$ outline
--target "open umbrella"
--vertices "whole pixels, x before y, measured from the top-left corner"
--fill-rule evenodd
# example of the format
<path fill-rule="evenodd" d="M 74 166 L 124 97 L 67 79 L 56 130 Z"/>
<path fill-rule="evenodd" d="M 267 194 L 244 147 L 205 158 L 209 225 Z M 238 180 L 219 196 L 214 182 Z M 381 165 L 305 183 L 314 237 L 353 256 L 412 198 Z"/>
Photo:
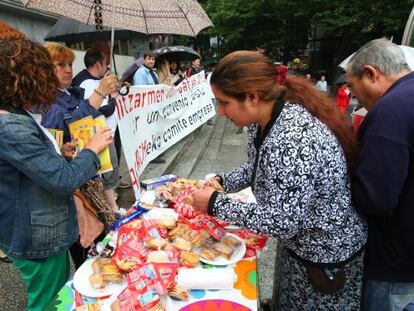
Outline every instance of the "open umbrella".
<path fill-rule="evenodd" d="M 183 46 L 167 46 L 154 50 L 153 52 L 155 53 L 156 57 L 168 59 L 167 60 L 183 61 L 188 60 L 193 60 L 197 58 L 200 58 L 199 54 L 193 49 L 189 47 Z"/>
<path fill-rule="evenodd" d="M 55 24 L 48 33 L 45 38 L 46 41 L 55 41 L 69 43 L 73 43 L 85 41 L 87 42 L 102 41 L 109 41 L 111 38 L 111 27 L 105 27 L 101 30 L 97 30 L 95 25 L 88 25 L 74 19 L 66 17 L 61 17 Z M 115 35 L 117 39 L 123 40 L 127 40 L 135 38 L 145 35 L 134 31 L 127 30 L 115 29 Z"/>
<path fill-rule="evenodd" d="M 213 24 L 199 3 L 195 0 L 153 0 L 149 1 L 135 0 L 25 0 L 21 0 L 25 6 L 42 10 L 66 16 L 80 21 L 87 24 L 94 24 L 97 29 L 103 29 L 104 25 L 112 27 L 111 36 L 111 55 L 113 51 L 114 33 L 114 28 L 125 29 L 139 32 L 147 34 L 174 34 L 195 36 L 203 29 Z"/>
<path fill-rule="evenodd" d="M 399 45 L 403 52 L 405 57 L 405 59 L 409 67 L 413 70 L 414 70 L 414 48 L 402 45 Z M 353 53 L 340 63 L 338 66 L 346 70 L 346 68 L 348 64 L 352 57 L 355 53 Z"/>
<path fill-rule="evenodd" d="M 134 73 L 144 64 L 144 60 L 143 57 L 139 57 L 141 58 L 136 59 L 132 64 L 128 66 L 122 75 L 121 79 L 122 81 L 126 81 L 130 80 Z"/>
<path fill-rule="evenodd" d="M 148 1 L 136 0 L 25 0 L 21 0 L 25 6 L 51 12 L 73 18 L 87 24 L 97 25 L 101 28 L 104 26 L 110 26 L 121 29 L 126 29 L 147 34 L 173 34 L 195 36 L 203 29 L 213 24 L 199 3 L 195 0 L 152 0 Z"/>

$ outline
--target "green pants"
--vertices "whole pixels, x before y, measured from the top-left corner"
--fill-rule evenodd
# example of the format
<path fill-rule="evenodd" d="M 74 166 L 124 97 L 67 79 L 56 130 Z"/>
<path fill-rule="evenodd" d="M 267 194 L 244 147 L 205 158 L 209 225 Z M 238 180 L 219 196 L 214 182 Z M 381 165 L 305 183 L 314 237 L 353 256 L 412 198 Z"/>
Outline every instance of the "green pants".
<path fill-rule="evenodd" d="M 28 260 L 13 260 L 14 266 L 19 270 L 26 285 L 26 292 L 28 299 L 28 311 L 43 311 L 50 301 L 55 297 L 58 292 L 68 280 L 70 272 L 70 264 L 67 250 L 65 252 L 59 255 L 47 258 L 46 261 L 40 262 Z"/>

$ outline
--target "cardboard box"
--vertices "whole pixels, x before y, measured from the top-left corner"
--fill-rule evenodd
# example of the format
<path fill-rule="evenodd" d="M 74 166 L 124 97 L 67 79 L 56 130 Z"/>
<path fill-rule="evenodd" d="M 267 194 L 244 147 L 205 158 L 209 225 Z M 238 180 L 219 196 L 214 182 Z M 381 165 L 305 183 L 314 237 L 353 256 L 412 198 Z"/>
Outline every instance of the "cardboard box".
<path fill-rule="evenodd" d="M 148 191 L 148 190 L 152 190 L 164 185 L 168 182 L 174 182 L 177 178 L 177 176 L 172 174 L 168 174 L 170 175 L 166 175 L 141 181 L 141 188 L 142 188 Z"/>

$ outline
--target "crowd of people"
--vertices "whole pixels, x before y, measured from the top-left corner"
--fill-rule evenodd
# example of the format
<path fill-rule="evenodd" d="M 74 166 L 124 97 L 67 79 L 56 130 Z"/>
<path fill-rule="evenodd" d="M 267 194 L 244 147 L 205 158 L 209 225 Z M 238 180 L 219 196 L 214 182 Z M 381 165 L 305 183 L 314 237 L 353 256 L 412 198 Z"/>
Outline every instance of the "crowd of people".
<path fill-rule="evenodd" d="M 307 77 L 289 76 L 285 65 L 276 66 L 263 54 L 256 51 L 239 51 L 228 54 L 218 63 L 211 76 L 210 83 L 217 102 L 217 113 L 233 121 L 238 128 L 247 127 L 248 139 L 247 161 L 236 170 L 213 177 L 226 189 L 223 194 L 208 186 L 192 194 L 192 205 L 197 210 L 260 233 L 280 238 L 282 258 L 280 274 L 280 291 L 273 305 L 281 310 L 412 310 L 414 299 L 414 233 L 412 204 L 414 200 L 413 125 L 414 112 L 410 100 L 414 94 L 414 78 L 399 47 L 383 38 L 368 43 L 355 53 L 347 67 L 347 90 L 369 111 L 356 137 L 348 119 L 327 94 L 325 78 L 317 88 Z M 84 56 L 85 68 L 73 79 L 74 54 L 69 48 L 55 43 L 44 45 L 33 42 L 20 33 L 0 39 L 0 163 L 0 248 L 20 272 L 26 284 L 29 310 L 43 310 L 68 279 L 70 268 L 68 250 L 78 268 L 86 258 L 86 248 L 80 244 L 73 192 L 92 179 L 98 179 L 103 185 L 110 209 L 114 214 L 119 212 L 114 190 L 119 181 L 119 149 L 116 145 L 117 125 L 114 116 L 115 106 L 113 102 L 121 83 L 108 69 L 109 56 L 98 48 L 88 50 Z M 178 61 L 164 59 L 156 61 L 153 52 L 145 52 L 143 59 L 144 63 L 133 75 L 133 85 L 150 85 L 162 83 L 172 86 L 202 70 L 199 59 L 195 59 L 185 74 Z M 85 117 L 103 115 L 108 126 L 98 131 L 81 152 L 74 157 L 74 146 L 68 128 L 70 123 Z M 257 203 L 233 202 L 226 194 L 235 192 L 251 186 Z M 109 173 L 97 175 L 101 165 L 97 155 L 108 146 L 113 170 Z M 47 128 L 62 130 L 64 139 L 62 149 Z"/>

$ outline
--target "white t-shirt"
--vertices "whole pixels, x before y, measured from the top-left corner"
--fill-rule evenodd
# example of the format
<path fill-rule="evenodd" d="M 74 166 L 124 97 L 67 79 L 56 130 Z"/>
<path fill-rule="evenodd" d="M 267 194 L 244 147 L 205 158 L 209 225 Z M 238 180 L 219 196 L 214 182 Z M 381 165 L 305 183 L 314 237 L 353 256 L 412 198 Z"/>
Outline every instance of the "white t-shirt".
<path fill-rule="evenodd" d="M 84 98 L 87 99 L 91 96 L 95 89 L 99 88 L 100 80 L 88 79 L 84 81 L 79 85 L 79 86 L 84 89 L 85 89 Z M 115 113 L 110 116 L 111 117 L 106 117 L 106 125 L 111 129 L 112 133 L 112 135 L 114 135 L 117 127 L 117 122 L 115 117 Z M 108 101 L 106 97 L 105 97 L 101 105 L 102 106 L 108 105 Z"/>
<path fill-rule="evenodd" d="M 25 111 L 33 118 L 40 128 L 42 130 L 52 143 L 56 151 L 59 155 L 61 155 L 61 151 L 54 137 L 46 128 L 41 125 L 42 117 L 42 115 L 40 114 L 35 114 L 28 110 Z"/>
<path fill-rule="evenodd" d="M 327 92 L 327 81 L 325 80 L 326 81 L 319 80 L 316 84 L 316 89 L 320 91 Z"/>

